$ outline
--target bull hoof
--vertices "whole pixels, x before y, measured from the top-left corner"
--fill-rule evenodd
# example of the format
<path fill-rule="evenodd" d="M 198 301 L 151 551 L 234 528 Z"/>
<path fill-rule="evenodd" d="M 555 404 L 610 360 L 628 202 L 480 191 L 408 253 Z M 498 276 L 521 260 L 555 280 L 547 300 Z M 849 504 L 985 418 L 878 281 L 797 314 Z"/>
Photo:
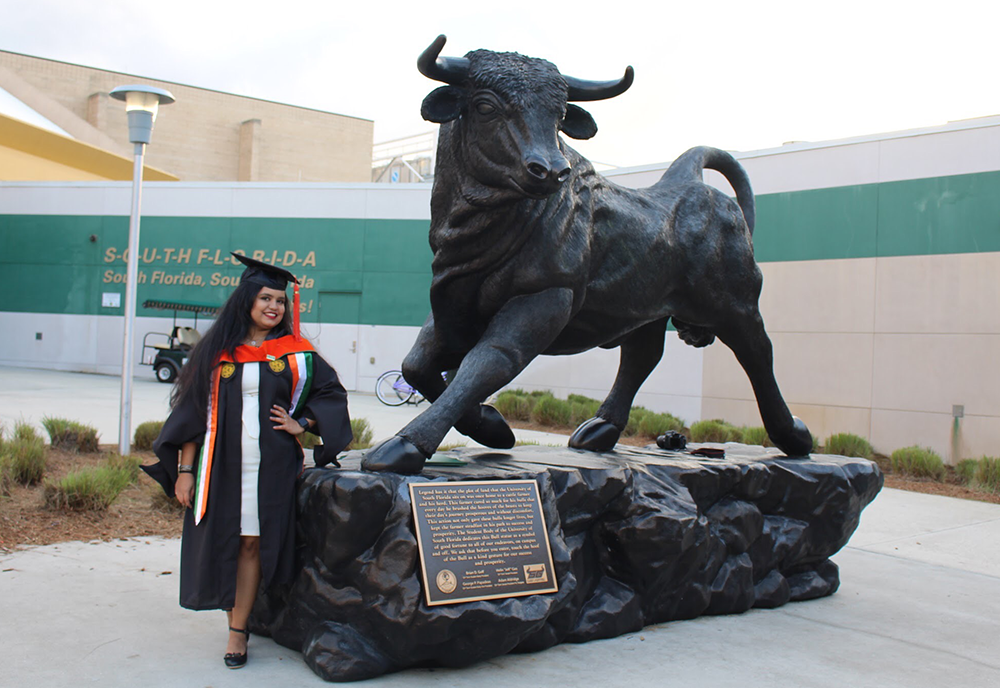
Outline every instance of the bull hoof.
<path fill-rule="evenodd" d="M 381 442 L 367 452 L 362 460 L 361 465 L 364 470 L 375 472 L 390 472 L 407 475 L 414 475 L 420 473 L 427 457 L 422 451 L 406 438 L 397 435 Z"/>
<path fill-rule="evenodd" d="M 772 441 L 776 447 L 782 451 L 788 456 L 807 456 L 813 451 L 813 439 L 809 430 L 803 421 L 797 417 L 793 417 L 793 428 L 787 435 L 779 440 L 772 436 Z"/>
<path fill-rule="evenodd" d="M 515 443 L 514 435 L 501 413 L 490 405 L 479 405 L 478 420 L 474 426 L 471 422 L 461 421 L 454 427 L 460 432 L 475 441 L 485 446 L 502 449 L 508 449 L 513 447 Z"/>
<path fill-rule="evenodd" d="M 608 421 L 599 417 L 593 417 L 580 425 L 574 432 L 569 440 L 569 447 L 577 449 L 599 452 L 611 451 L 615 446 L 620 436 L 621 432 L 618 428 Z"/>

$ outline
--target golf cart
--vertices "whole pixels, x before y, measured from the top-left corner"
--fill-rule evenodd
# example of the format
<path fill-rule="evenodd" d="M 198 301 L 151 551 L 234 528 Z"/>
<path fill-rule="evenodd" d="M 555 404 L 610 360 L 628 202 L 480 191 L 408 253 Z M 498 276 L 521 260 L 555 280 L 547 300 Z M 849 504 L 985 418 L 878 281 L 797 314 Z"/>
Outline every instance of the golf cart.
<path fill-rule="evenodd" d="M 144 335 L 141 364 L 152 366 L 157 380 L 164 383 L 173 383 L 187 359 L 190 351 L 200 340 L 201 334 L 196 330 L 198 314 L 214 316 L 220 307 L 203 304 L 154 300 L 147 300 L 142 304 L 144 309 L 173 310 L 173 326 L 170 334 L 151 332 Z M 194 313 L 194 327 L 177 326 L 177 317 L 178 313 Z M 151 336 L 155 340 L 161 337 L 164 341 L 157 343 L 150 343 Z"/>

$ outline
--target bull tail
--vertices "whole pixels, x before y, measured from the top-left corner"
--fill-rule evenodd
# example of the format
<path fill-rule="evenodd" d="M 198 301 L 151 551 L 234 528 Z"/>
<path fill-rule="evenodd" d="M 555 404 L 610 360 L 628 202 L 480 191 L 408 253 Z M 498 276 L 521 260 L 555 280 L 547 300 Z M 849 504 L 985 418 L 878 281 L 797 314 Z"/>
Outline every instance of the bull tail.
<path fill-rule="evenodd" d="M 716 148 L 700 146 L 688 150 L 674 161 L 655 186 L 668 188 L 681 183 L 702 179 L 703 169 L 713 169 L 724 175 L 736 193 L 736 200 L 741 209 L 751 236 L 755 226 L 755 202 L 749 178 L 744 169 L 732 155 L 725 151 Z"/>

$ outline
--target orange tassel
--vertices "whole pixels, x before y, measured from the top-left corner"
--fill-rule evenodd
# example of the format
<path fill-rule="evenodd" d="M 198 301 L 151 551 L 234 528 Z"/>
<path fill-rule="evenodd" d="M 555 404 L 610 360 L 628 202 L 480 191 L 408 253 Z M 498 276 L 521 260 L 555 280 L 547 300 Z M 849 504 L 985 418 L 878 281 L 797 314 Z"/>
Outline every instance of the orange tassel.
<path fill-rule="evenodd" d="M 293 318 L 293 333 L 296 341 L 301 341 L 300 328 L 300 303 L 299 284 L 296 282 L 294 286 L 293 309 L 294 307 Z"/>

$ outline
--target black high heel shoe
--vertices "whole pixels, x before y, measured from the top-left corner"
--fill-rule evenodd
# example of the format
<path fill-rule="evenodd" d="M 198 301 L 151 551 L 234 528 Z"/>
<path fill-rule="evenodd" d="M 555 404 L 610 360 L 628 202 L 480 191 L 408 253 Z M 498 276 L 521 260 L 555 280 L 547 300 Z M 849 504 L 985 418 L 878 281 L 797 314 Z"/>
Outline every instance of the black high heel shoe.
<path fill-rule="evenodd" d="M 241 654 L 239 653 L 226 653 L 224 656 L 224 662 L 227 668 L 232 669 L 239 669 L 246 665 L 248 660 L 248 651 Z M 245 634 L 248 641 L 250 634 L 248 630 L 234 628 L 230 626 L 229 631 Z"/>

